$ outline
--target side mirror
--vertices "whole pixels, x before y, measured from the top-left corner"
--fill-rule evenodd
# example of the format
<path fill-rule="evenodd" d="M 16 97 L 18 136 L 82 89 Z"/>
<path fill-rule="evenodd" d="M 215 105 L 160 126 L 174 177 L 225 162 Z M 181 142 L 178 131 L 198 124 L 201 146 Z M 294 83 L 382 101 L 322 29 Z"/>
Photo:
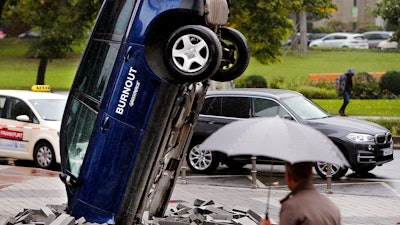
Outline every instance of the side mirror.
<path fill-rule="evenodd" d="M 30 122 L 31 121 L 29 117 L 26 115 L 20 115 L 15 118 L 19 121 L 26 122 Z"/>

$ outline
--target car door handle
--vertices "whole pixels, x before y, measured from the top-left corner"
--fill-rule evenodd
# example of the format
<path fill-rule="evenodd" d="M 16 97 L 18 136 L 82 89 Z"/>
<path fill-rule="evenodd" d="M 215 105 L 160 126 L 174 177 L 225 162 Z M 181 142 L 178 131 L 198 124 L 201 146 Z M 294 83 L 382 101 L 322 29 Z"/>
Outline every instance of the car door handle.
<path fill-rule="evenodd" d="M 110 124 L 110 119 L 108 116 L 104 118 L 101 128 L 102 133 L 106 132 L 109 128 Z"/>
<path fill-rule="evenodd" d="M 128 60 L 132 57 L 133 51 L 133 50 L 132 46 L 129 46 L 124 56 L 124 58 L 125 62 L 130 61 Z"/>
<path fill-rule="evenodd" d="M 209 121 L 208 120 L 208 124 L 215 124 L 215 121 L 211 121 L 213 120 Z"/>

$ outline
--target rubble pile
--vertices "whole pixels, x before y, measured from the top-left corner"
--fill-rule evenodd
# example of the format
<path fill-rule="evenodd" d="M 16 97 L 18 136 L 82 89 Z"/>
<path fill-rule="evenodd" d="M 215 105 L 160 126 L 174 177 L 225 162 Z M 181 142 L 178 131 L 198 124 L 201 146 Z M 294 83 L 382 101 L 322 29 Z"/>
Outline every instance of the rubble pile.
<path fill-rule="evenodd" d="M 212 201 L 205 201 L 197 199 L 194 202 L 193 206 L 188 206 L 182 203 L 180 203 L 175 207 L 168 209 L 164 217 L 144 218 L 142 222 L 145 225 L 226 225 L 230 224 L 239 225 L 259 225 L 260 215 L 251 210 L 238 207 L 230 209 L 217 205 Z M 95 225 L 99 223 L 92 223 L 88 222 L 83 218 L 76 219 L 65 212 L 66 205 L 48 205 L 40 209 L 26 209 L 18 214 L 14 217 L 10 217 L 3 225 L 20 225 L 24 224 L 39 225 Z"/>

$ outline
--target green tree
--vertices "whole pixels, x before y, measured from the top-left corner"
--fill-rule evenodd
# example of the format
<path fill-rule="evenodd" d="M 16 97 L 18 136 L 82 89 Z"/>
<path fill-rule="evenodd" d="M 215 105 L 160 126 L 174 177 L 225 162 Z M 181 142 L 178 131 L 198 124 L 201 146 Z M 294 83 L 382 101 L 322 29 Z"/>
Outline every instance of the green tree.
<path fill-rule="evenodd" d="M 381 16 L 384 19 L 388 21 L 388 22 L 396 27 L 396 31 L 392 39 L 395 41 L 400 42 L 400 1 L 398 0 L 383 0 L 376 3 L 376 7 L 374 11 L 373 11 L 375 15 Z M 398 45 L 398 48 L 400 48 L 400 45 Z"/>
<path fill-rule="evenodd" d="M 294 21 L 288 18 L 292 12 L 300 12 L 305 11 L 324 19 L 336 10 L 336 6 L 329 0 L 272 0 L 268 1 L 264 0 L 253 0 L 249 1 L 235 0 L 231 0 L 231 25 L 244 33 L 250 45 L 252 56 L 262 63 L 267 64 L 279 61 L 282 54 L 281 50 L 282 40 L 286 40 L 290 33 L 294 32 Z"/>
<path fill-rule="evenodd" d="M 28 53 L 29 56 L 39 59 L 39 64 L 36 84 L 44 84 L 46 70 L 48 62 L 55 58 L 63 57 L 67 53 L 72 50 L 71 45 L 76 41 L 84 38 L 87 32 L 91 26 L 101 5 L 102 1 L 96 0 L 59 0 L 55 1 L 33 0 L 9 0 L 4 9 L 8 17 L 19 18 L 23 23 L 36 30 L 41 34 L 40 38 L 32 40 Z"/>
<path fill-rule="evenodd" d="M 292 28 L 291 22 L 288 18 L 290 11 L 285 4 L 290 4 L 290 1 L 282 0 L 270 0 L 272 1 L 258 0 L 245 1 L 239 0 L 231 0 L 231 25 L 244 33 L 250 46 L 252 56 L 262 63 L 271 63 L 279 61 L 279 57 L 282 55 L 281 51 L 282 40 L 285 40 L 288 36 Z"/>
<path fill-rule="evenodd" d="M 301 51 L 306 54 L 307 50 L 307 14 L 312 18 L 322 19 L 325 18 L 329 18 L 333 12 L 337 10 L 336 4 L 333 4 L 332 0 L 297 0 L 292 2 L 291 8 L 292 12 L 290 17 L 293 21 L 294 27 L 294 32 L 291 37 L 292 41 L 292 50 L 298 49 L 297 33 L 300 33 L 301 41 L 300 40 L 301 46 Z M 299 18 L 299 20 L 296 19 Z"/>

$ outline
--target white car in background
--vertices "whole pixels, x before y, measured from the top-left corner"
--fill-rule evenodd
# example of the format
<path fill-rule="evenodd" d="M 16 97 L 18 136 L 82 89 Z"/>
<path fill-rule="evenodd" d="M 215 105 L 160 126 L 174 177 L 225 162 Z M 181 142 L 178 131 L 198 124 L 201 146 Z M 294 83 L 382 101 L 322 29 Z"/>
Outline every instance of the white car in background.
<path fill-rule="evenodd" d="M 52 168 L 61 161 L 59 146 L 59 134 L 62 118 L 66 103 L 67 96 L 46 92 L 40 92 L 17 90 L 0 90 L 0 157 L 34 161 L 35 165 L 41 168 L 47 169 Z"/>
<path fill-rule="evenodd" d="M 389 49 L 394 49 L 398 48 L 398 42 L 394 41 L 386 40 L 381 42 L 380 42 L 377 47 L 382 50 Z"/>
<path fill-rule="evenodd" d="M 393 32 L 387 31 L 370 31 L 362 33 L 362 35 L 367 41 L 370 49 L 371 48 L 377 48 L 379 43 L 386 40 L 390 39 L 393 34 Z"/>
<path fill-rule="evenodd" d="M 360 34 L 350 33 L 331 33 L 320 39 L 315 40 L 311 42 L 309 46 L 312 47 L 318 47 L 337 48 L 350 48 L 367 49 L 369 48 L 367 40 L 363 38 L 364 37 Z"/>

